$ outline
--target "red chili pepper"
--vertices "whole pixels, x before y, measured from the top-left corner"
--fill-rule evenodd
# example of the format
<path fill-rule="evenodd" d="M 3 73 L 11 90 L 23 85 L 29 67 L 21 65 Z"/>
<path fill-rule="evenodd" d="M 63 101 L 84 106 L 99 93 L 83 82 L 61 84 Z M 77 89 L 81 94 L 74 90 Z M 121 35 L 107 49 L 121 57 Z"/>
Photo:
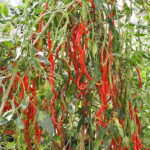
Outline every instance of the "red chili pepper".
<path fill-rule="evenodd" d="M 136 97 L 135 96 L 135 94 L 133 94 L 132 98 Z"/>
<path fill-rule="evenodd" d="M 77 41 L 77 42 L 79 53 L 79 59 L 81 67 L 81 72 L 77 80 L 77 85 L 79 90 L 85 90 L 87 88 L 88 84 L 86 86 L 84 85 L 80 86 L 80 83 L 79 83 L 82 76 L 85 71 L 86 76 L 92 81 L 93 81 L 93 78 L 88 74 L 84 61 L 84 54 L 85 50 L 82 50 L 82 48 L 80 42 L 82 37 L 83 31 L 83 30 L 86 31 L 84 26 L 81 22 L 79 25 L 76 41 Z"/>
<path fill-rule="evenodd" d="M 109 126 L 103 122 L 102 119 L 102 113 L 106 111 L 107 107 L 107 90 L 108 86 L 107 85 L 108 81 L 107 76 L 107 68 L 108 54 L 106 54 L 105 63 L 104 67 L 103 68 L 103 72 L 102 83 L 102 87 L 101 88 L 97 85 L 99 87 L 99 91 L 101 95 L 102 106 L 96 114 L 94 116 L 96 117 L 97 115 L 99 119 L 99 123 L 101 124 L 101 126 L 105 127 Z"/>
<path fill-rule="evenodd" d="M 137 136 L 137 149 L 139 149 L 140 150 L 142 147 L 141 141 Z"/>
<path fill-rule="evenodd" d="M 32 44 L 34 41 L 34 39 L 33 39 L 36 34 L 34 32 L 31 37 Z"/>
<path fill-rule="evenodd" d="M 82 8 L 82 3 L 77 0 L 76 1 Z"/>
<path fill-rule="evenodd" d="M 57 93 L 55 89 L 54 88 L 54 83 L 55 85 L 54 79 L 55 81 L 54 72 L 54 68 L 55 64 L 53 58 L 53 52 L 51 52 L 51 48 L 53 48 L 51 46 L 52 42 L 50 40 L 50 32 L 48 32 L 48 43 L 49 51 L 50 55 L 49 53 L 49 58 L 48 59 L 51 64 L 50 67 L 50 76 L 48 80 L 51 86 L 52 86 L 52 90 L 54 94 L 54 96 L 51 103 L 51 110 L 52 116 L 52 120 L 56 129 L 57 129 L 58 135 L 62 135 L 61 134 L 59 126 L 61 126 L 61 124 L 58 124 L 56 121 L 55 115 L 54 104 L 57 97 Z"/>
<path fill-rule="evenodd" d="M 11 130 L 7 131 L 3 130 L 3 131 L 5 134 L 14 135 L 14 130 Z"/>
<path fill-rule="evenodd" d="M 103 46 L 100 52 L 100 61 L 101 59 L 100 64 L 100 72 L 102 72 L 103 64 L 104 52 L 105 48 Z"/>
<path fill-rule="evenodd" d="M 19 76 L 20 76 L 19 72 L 17 76 L 16 74 L 15 80 L 16 80 L 20 83 L 21 89 L 20 99 L 22 102 L 24 95 L 24 89 L 22 81 L 21 81 Z"/>
<path fill-rule="evenodd" d="M 30 132 L 25 129 L 25 139 L 27 146 L 28 150 L 31 150 L 30 146 L 31 148 L 30 144 L 29 140 L 30 141 L 29 133 Z"/>
<path fill-rule="evenodd" d="M 135 67 L 138 74 L 140 83 L 139 84 L 140 89 L 142 86 L 142 81 L 139 69 L 136 67 Z"/>
<path fill-rule="evenodd" d="M 18 108 L 19 104 L 16 100 L 16 96 L 14 99 L 14 103 Z"/>
<path fill-rule="evenodd" d="M 57 59 L 59 59 L 59 58 L 58 54 L 61 48 L 62 44 L 60 44 L 57 50 L 56 55 Z"/>
<path fill-rule="evenodd" d="M 47 100 L 47 99 L 46 97 L 42 105 L 44 106 L 46 104 Z"/>
<path fill-rule="evenodd" d="M 14 99 L 13 98 L 13 86 L 11 87 L 10 96 L 10 100 Z"/>
<path fill-rule="evenodd" d="M 119 118 L 119 122 L 122 126 L 123 130 L 124 128 L 124 122 L 123 118 Z"/>
<path fill-rule="evenodd" d="M 109 147 L 109 150 L 111 150 L 111 149 L 113 145 L 113 150 L 116 150 L 116 143 L 114 138 L 113 140 L 112 138 L 111 143 Z"/>
<path fill-rule="evenodd" d="M 141 124 L 139 119 L 137 115 L 137 107 L 134 108 L 136 119 L 136 123 L 139 127 L 138 132 L 138 134 L 140 134 L 141 128 Z"/>
<path fill-rule="evenodd" d="M 137 146 L 136 137 L 137 136 L 136 133 L 136 131 L 133 136 L 133 138 L 134 150 L 138 150 L 136 146 Z"/>
<path fill-rule="evenodd" d="M 69 44 L 69 67 L 71 65 L 72 55 L 71 46 Z"/>
<path fill-rule="evenodd" d="M 93 2 L 91 1 L 93 0 L 88 0 L 92 6 L 93 7 L 93 11 L 95 11 L 95 6 Z"/>
<path fill-rule="evenodd" d="M 146 149 L 142 144 L 142 148 L 145 150 L 149 150 L 147 149 Z"/>
<path fill-rule="evenodd" d="M 118 150 L 122 150 L 121 147 L 120 139 L 121 138 L 117 137 L 118 145 Z"/>
<path fill-rule="evenodd" d="M 128 101 L 129 107 L 129 111 L 132 118 L 134 121 L 134 116 L 133 112 L 131 108 L 131 103 L 132 102 Z"/>
<path fill-rule="evenodd" d="M 29 84 L 28 81 L 28 79 L 27 70 L 25 70 L 25 74 L 26 73 L 23 79 L 25 87 L 26 93 L 28 89 Z"/>
<path fill-rule="evenodd" d="M 57 142 L 55 142 L 55 150 L 57 150 Z"/>
<path fill-rule="evenodd" d="M 40 142 L 40 138 L 42 131 L 42 130 L 38 128 L 38 122 L 36 122 L 35 129 L 35 140 L 37 140 L 37 144 L 41 143 Z M 35 149 L 38 150 L 38 148 Z"/>
<path fill-rule="evenodd" d="M 39 29 L 39 34 L 42 30 L 42 17 L 40 18 Z M 43 10 L 40 16 L 42 16 L 43 15 L 45 10 L 46 10 L 48 6 L 48 2 L 47 1 L 44 9 L 44 12 Z M 40 38 L 38 41 L 37 47 L 38 51 L 41 51 L 40 46 Z"/>

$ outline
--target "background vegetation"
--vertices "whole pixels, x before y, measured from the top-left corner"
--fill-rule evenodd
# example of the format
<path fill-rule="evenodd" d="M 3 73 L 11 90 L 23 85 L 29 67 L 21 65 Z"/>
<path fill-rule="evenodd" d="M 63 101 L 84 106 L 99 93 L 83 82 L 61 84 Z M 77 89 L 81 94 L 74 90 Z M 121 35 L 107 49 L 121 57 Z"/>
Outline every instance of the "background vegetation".
<path fill-rule="evenodd" d="M 46 150 L 50 149 L 89 150 L 116 149 L 120 150 L 124 149 L 137 150 L 150 148 L 150 73 L 150 57 L 149 44 L 150 38 L 149 34 L 150 30 L 150 3 L 146 0 L 133 0 L 121 2 L 112 0 L 60 0 L 24 0 L 21 6 L 14 7 L 5 2 L 0 2 L 0 99 L 0 147 L 3 149 L 42 149 Z"/>

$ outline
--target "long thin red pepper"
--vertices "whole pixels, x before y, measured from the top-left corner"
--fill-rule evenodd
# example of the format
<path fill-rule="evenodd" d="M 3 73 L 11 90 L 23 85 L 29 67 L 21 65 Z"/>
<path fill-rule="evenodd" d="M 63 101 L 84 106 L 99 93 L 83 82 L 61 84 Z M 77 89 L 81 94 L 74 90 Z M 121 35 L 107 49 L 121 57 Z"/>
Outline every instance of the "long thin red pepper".
<path fill-rule="evenodd" d="M 71 46 L 69 44 L 69 63 L 68 63 L 70 67 L 72 59 L 72 55 Z"/>
<path fill-rule="evenodd" d="M 69 150 L 71 150 L 71 146 L 69 146 Z"/>
<path fill-rule="evenodd" d="M 113 145 L 113 150 L 116 150 L 116 144 L 115 139 L 112 139 L 111 141 L 111 145 L 109 146 L 109 150 L 111 150 L 111 149 Z"/>
<path fill-rule="evenodd" d="M 57 142 L 55 142 L 55 150 L 57 150 Z"/>
<path fill-rule="evenodd" d="M 95 11 L 95 6 L 93 2 L 91 1 L 93 0 L 88 0 L 92 6 L 93 7 L 93 11 Z"/>
<path fill-rule="evenodd" d="M 136 123 L 139 127 L 138 132 L 138 134 L 140 134 L 141 128 L 141 124 L 139 119 L 137 115 L 137 107 L 134 108 L 136 119 Z"/>
<path fill-rule="evenodd" d="M 118 150 L 123 150 L 121 148 L 120 137 L 117 137 L 118 145 Z"/>
<path fill-rule="evenodd" d="M 81 67 L 81 72 L 77 80 L 77 85 L 79 90 L 85 90 L 87 88 L 88 84 L 83 86 L 80 86 L 80 83 L 79 83 L 82 76 L 85 71 L 86 76 L 92 81 L 93 81 L 92 77 L 89 75 L 85 66 L 84 59 L 84 54 L 85 50 L 82 50 L 82 48 L 80 42 L 82 37 L 83 31 L 84 29 L 85 31 L 84 25 L 81 23 L 80 22 L 78 30 L 77 39 L 76 38 L 79 52 L 79 59 Z"/>
<path fill-rule="evenodd" d="M 51 47 L 52 43 L 50 40 L 50 32 L 48 32 L 48 40 L 49 54 L 49 58 L 48 59 L 51 64 L 50 65 L 50 75 L 48 80 L 51 86 L 52 86 L 52 90 L 54 94 L 54 96 L 51 103 L 51 110 L 52 116 L 52 120 L 56 129 L 57 129 L 58 135 L 62 134 L 60 132 L 60 127 L 59 126 L 61 125 L 56 122 L 55 114 L 54 105 L 56 99 L 58 95 L 55 89 L 54 88 L 54 83 L 55 85 L 54 79 L 55 81 L 54 72 L 54 67 L 55 65 L 53 57 L 53 52 L 51 52 L 52 45 Z"/>
<path fill-rule="evenodd" d="M 23 79 L 23 80 L 25 87 L 26 93 L 28 89 L 29 84 L 28 81 L 28 79 L 27 70 L 25 70 L 25 75 Z"/>
<path fill-rule="evenodd" d="M 77 33 L 76 35 L 77 31 L 78 26 L 74 27 L 74 30 L 72 32 L 72 38 L 73 48 L 74 52 L 73 53 L 73 57 L 74 61 L 73 64 L 75 68 L 76 74 L 76 80 L 78 78 L 79 74 L 79 67 L 77 55 L 77 50 L 76 41 L 76 37 Z"/>
<path fill-rule="evenodd" d="M 82 3 L 77 0 L 76 1 L 82 8 Z"/>
<path fill-rule="evenodd" d="M 135 67 L 139 77 L 139 82 L 140 80 L 139 85 L 140 89 L 142 86 L 142 80 L 139 69 L 136 67 Z"/>
<path fill-rule="evenodd" d="M 133 136 L 133 138 L 134 150 L 139 150 L 137 149 L 137 145 L 136 136 L 137 136 L 136 131 Z"/>
<path fill-rule="evenodd" d="M 105 127 L 109 126 L 103 122 L 102 119 L 102 113 L 105 112 L 106 108 L 107 110 L 107 68 L 108 54 L 106 54 L 105 62 L 105 66 L 103 68 L 103 74 L 102 83 L 102 87 L 101 88 L 99 87 L 100 92 L 101 96 L 102 106 L 99 110 L 94 116 L 97 117 L 98 115 L 99 119 L 99 123 L 101 124 L 101 126 Z"/>
<path fill-rule="evenodd" d="M 22 82 L 19 76 L 21 75 L 17 74 L 15 78 L 15 80 L 19 82 L 21 87 L 21 90 L 20 99 L 22 102 L 24 95 L 24 87 Z"/>
<path fill-rule="evenodd" d="M 132 118 L 134 121 L 134 116 L 133 112 L 131 108 L 131 103 L 132 102 L 128 101 L 129 107 L 129 111 Z"/>
<path fill-rule="evenodd" d="M 62 44 L 60 44 L 57 50 L 56 55 L 57 59 L 59 59 L 59 58 L 58 54 L 62 46 Z"/>
<path fill-rule="evenodd" d="M 45 10 L 46 10 L 48 6 L 48 2 L 47 1 L 45 5 L 44 12 L 43 10 L 40 16 L 41 18 L 40 17 L 39 30 L 39 34 L 42 30 L 42 15 L 43 15 Z M 39 38 L 37 45 L 38 52 L 39 51 L 41 51 L 40 46 L 40 40 Z"/>

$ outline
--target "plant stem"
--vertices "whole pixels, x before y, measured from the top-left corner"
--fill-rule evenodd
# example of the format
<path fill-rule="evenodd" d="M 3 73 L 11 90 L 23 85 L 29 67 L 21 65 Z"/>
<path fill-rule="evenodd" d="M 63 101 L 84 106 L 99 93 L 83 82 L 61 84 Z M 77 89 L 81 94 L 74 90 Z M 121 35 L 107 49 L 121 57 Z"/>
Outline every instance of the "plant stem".
<path fill-rule="evenodd" d="M 84 141 L 84 124 L 82 124 L 81 127 L 81 132 L 80 145 L 80 150 L 85 150 Z"/>
<path fill-rule="evenodd" d="M 2 114 L 6 101 L 7 102 L 10 91 L 15 79 L 16 73 L 17 75 L 18 67 L 19 66 L 17 66 L 12 76 L 7 89 L 5 93 L 4 94 L 3 99 L 2 97 L 2 102 L 0 108 L 0 116 L 1 118 Z"/>

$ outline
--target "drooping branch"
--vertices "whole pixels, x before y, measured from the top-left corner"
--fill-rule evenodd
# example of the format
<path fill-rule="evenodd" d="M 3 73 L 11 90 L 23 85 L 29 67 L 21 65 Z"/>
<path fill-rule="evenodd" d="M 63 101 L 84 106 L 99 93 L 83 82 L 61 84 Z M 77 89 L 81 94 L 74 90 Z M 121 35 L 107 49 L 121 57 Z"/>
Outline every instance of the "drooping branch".
<path fill-rule="evenodd" d="M 16 73 L 17 75 L 18 67 L 17 65 L 17 69 L 16 67 L 15 71 L 12 76 L 7 89 L 6 92 L 5 92 L 3 97 L 2 100 L 0 108 L 0 118 L 1 116 L 6 102 L 7 102 L 10 91 L 15 79 Z"/>
<path fill-rule="evenodd" d="M 56 13 L 57 12 L 53 13 L 51 17 L 49 19 L 47 23 L 43 29 L 39 34 L 33 43 L 33 45 L 34 47 L 40 38 L 42 36 L 49 26 L 54 17 Z"/>

